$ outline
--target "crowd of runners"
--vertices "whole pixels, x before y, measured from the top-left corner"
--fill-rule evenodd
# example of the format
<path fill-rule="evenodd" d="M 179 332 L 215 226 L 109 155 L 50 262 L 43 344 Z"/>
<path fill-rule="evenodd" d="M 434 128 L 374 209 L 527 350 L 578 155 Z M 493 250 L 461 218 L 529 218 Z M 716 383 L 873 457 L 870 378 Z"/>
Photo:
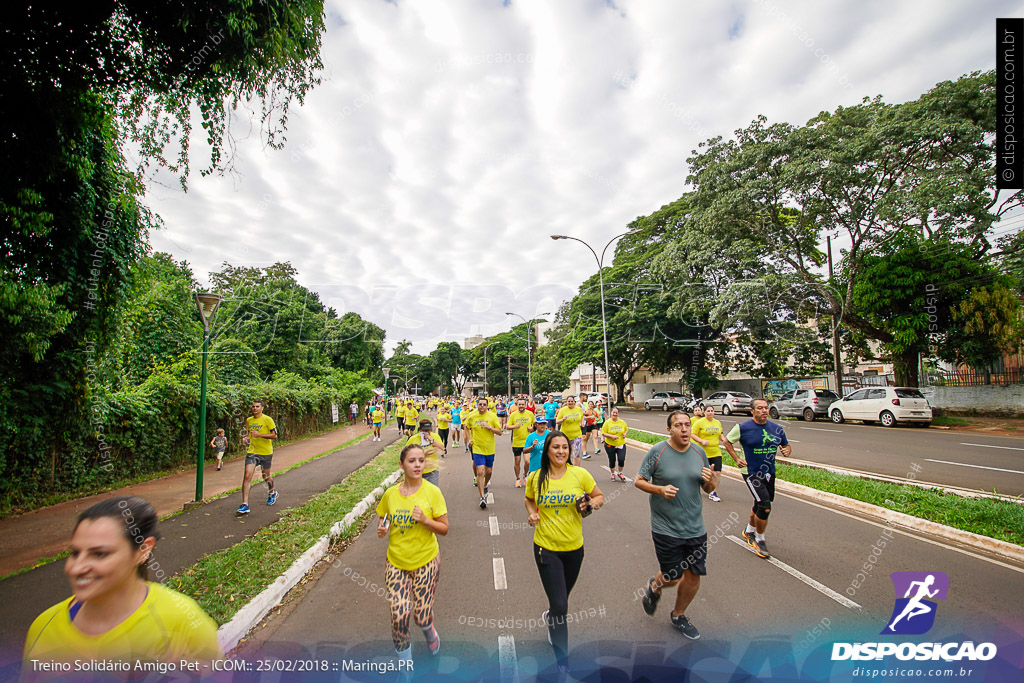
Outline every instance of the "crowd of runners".
<path fill-rule="evenodd" d="M 395 398 L 371 402 L 364 413 L 378 442 L 387 417 L 394 415 L 404 441 L 400 457 L 404 480 L 386 490 L 378 505 L 377 536 L 388 539 L 385 574 L 394 646 L 400 659 L 411 659 L 411 622 L 422 629 L 429 653 L 437 655 L 442 643 L 432 615 L 441 565 L 437 535 L 448 534 L 448 507 L 439 485 L 439 462 L 453 449 L 470 463 L 481 510 L 486 508 L 499 445 L 508 437 L 514 488 L 521 490 L 526 520 L 534 529 L 534 559 L 549 606 L 542 616 L 559 670 L 568 670 L 568 602 L 584 560 L 583 520 L 604 506 L 604 495 L 583 462 L 605 449 L 611 482 L 625 482 L 626 440 L 629 428 L 617 410 L 583 395 L 534 401 L 531 397 L 461 397 Z M 117 497 L 83 512 L 74 530 L 65 569 L 74 595 L 38 616 L 28 633 L 24 658 L 61 660 L 84 653 L 111 659 L 161 660 L 171 652 L 182 660 L 202 661 L 221 656 L 216 644 L 214 624 L 192 600 L 146 579 L 146 563 L 159 537 L 152 508 L 139 498 Z M 717 503 L 723 446 L 739 467 L 754 500 L 743 536 L 758 556 L 769 559 L 765 533 L 775 491 L 775 453 L 790 456 L 791 448 L 782 427 L 768 420 L 768 402 L 755 398 L 751 419 L 735 425 L 726 435 L 711 408 L 694 421 L 682 410 L 667 415 L 667 439 L 650 447 L 638 467 L 633 486 L 648 495 L 657 572 L 646 582 L 641 603 L 647 615 L 654 615 L 665 588 L 677 589 L 669 623 L 689 639 L 701 637 L 686 613 L 705 573 L 708 538 L 701 511 L 704 495 Z M 276 425 L 255 400 L 242 439 L 247 448 L 240 514 L 247 513 L 251 481 L 258 464 L 268 488 L 268 506 L 278 500 L 271 471 Z M 217 450 L 225 443 L 222 429 L 210 444 Z M 125 640 L 126 628 L 140 636 Z M 349 414 L 358 419 L 358 405 Z"/>

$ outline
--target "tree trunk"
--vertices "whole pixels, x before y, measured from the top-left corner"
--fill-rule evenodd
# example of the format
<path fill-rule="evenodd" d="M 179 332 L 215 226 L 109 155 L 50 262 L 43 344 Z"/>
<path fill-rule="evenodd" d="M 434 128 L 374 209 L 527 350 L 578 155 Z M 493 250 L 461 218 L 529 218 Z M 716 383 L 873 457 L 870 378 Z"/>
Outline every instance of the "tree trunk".
<path fill-rule="evenodd" d="M 904 352 L 893 357 L 893 362 L 896 386 L 914 387 L 918 387 L 918 353 L 916 349 L 911 349 Z"/>

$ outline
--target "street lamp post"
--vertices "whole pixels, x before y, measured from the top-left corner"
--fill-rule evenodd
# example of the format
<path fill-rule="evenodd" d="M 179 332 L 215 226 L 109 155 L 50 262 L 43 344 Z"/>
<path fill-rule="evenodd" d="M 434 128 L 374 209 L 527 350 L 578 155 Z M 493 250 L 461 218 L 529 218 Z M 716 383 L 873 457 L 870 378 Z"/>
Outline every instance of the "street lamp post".
<path fill-rule="evenodd" d="M 528 384 L 529 396 L 533 397 L 532 372 L 532 356 L 530 338 L 530 333 L 533 321 L 537 319 L 526 320 L 522 315 L 512 312 L 506 312 L 506 315 L 518 317 L 520 319 L 527 325 L 527 331 L 526 340 L 528 356 Z M 547 312 L 540 315 L 549 315 Z"/>
<path fill-rule="evenodd" d="M 562 235 L 550 235 L 553 240 L 569 239 L 579 242 L 588 248 L 594 256 L 597 262 L 599 270 L 602 322 L 602 332 L 605 364 L 606 384 L 609 390 L 609 410 L 614 404 L 611 393 L 607 340 L 607 331 L 603 283 L 603 259 L 608 248 L 615 240 L 628 235 L 638 234 L 641 230 L 633 230 L 615 236 L 608 241 L 599 258 L 593 248 L 586 242 L 578 238 Z M 594 391 L 596 392 L 596 373 Z"/>
<path fill-rule="evenodd" d="M 386 387 L 390 373 L 390 367 L 383 367 L 382 370 L 385 381 L 384 384 L 384 403 L 385 419 L 388 419 L 387 413 L 388 407 L 388 397 Z"/>
<path fill-rule="evenodd" d="M 198 419 L 198 439 L 196 485 L 194 503 L 199 504 L 203 498 L 203 475 L 205 448 L 206 407 L 207 385 L 207 358 L 209 349 L 210 327 L 210 320 L 223 300 L 221 295 L 205 292 L 195 292 L 194 297 L 203 325 L 204 331 L 201 364 L 201 389 Z"/>
<path fill-rule="evenodd" d="M 487 395 L 488 384 L 487 379 L 487 350 L 493 345 L 498 342 L 493 342 L 485 346 L 484 351 L 484 394 Z"/>

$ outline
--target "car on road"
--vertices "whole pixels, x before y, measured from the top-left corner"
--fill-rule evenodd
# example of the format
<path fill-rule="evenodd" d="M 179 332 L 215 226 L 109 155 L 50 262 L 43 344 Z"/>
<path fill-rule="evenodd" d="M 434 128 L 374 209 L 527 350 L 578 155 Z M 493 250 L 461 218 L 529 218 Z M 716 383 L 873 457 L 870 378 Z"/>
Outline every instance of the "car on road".
<path fill-rule="evenodd" d="M 799 389 L 788 391 L 769 405 L 769 417 L 776 420 L 783 416 L 794 416 L 801 417 L 806 421 L 812 421 L 817 417 L 829 417 L 829 407 L 840 398 L 835 392 L 827 389 L 812 388 L 810 389 Z"/>
<path fill-rule="evenodd" d="M 669 392 L 657 392 L 643 403 L 645 410 L 650 410 L 659 409 L 665 411 L 679 409 L 683 408 L 687 401 L 687 397 L 678 392 L 667 391 Z"/>
<path fill-rule="evenodd" d="M 879 422 L 886 427 L 892 427 L 901 422 L 911 423 L 926 427 L 930 425 L 932 420 L 932 410 L 927 400 L 916 387 L 869 387 L 860 389 L 832 403 L 829 409 L 829 415 L 833 423 L 840 424 L 847 420 L 860 420 L 867 424 Z"/>
<path fill-rule="evenodd" d="M 752 415 L 752 406 L 753 398 L 748 394 L 742 392 L 728 391 L 715 392 L 701 401 L 701 405 L 705 407 L 712 406 L 720 413 L 727 416 L 737 412 L 745 412 Z"/>

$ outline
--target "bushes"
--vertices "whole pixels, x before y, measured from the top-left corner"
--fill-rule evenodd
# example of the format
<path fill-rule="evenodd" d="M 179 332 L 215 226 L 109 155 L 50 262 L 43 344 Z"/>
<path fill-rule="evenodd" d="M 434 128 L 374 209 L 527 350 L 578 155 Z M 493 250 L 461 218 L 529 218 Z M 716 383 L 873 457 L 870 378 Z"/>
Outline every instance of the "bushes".
<path fill-rule="evenodd" d="M 4 516 L 74 495 L 93 493 L 126 480 L 194 465 L 198 439 L 199 369 L 195 354 L 188 354 L 175 365 L 158 367 L 140 384 L 109 392 L 101 387 L 89 398 L 94 423 L 68 432 L 75 435 L 68 443 L 59 444 L 54 432 L 47 435 L 50 457 L 8 459 L 2 466 L 2 477 L 10 485 L 1 511 Z M 230 451 L 239 451 L 246 417 L 251 416 L 251 402 L 257 398 L 265 402 L 265 412 L 275 420 L 281 439 L 294 440 L 332 427 L 331 403 L 346 407 L 353 400 L 364 402 L 372 395 L 372 385 L 359 374 L 335 370 L 309 381 L 291 374 L 273 377 L 269 382 L 240 385 L 225 384 L 211 374 L 207 398 L 207 443 L 219 427 L 225 429 Z"/>

